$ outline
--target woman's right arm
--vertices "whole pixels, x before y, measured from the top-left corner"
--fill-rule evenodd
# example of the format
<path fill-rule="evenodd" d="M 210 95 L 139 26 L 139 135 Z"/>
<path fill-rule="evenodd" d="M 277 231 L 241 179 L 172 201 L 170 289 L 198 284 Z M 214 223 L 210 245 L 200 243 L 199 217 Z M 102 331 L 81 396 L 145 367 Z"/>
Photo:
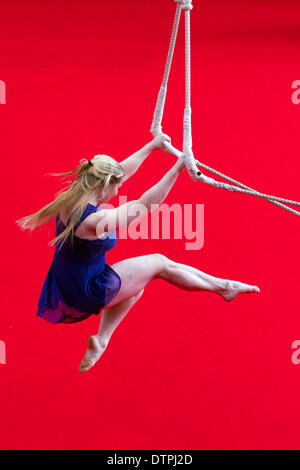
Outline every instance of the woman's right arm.
<path fill-rule="evenodd" d="M 98 238 L 106 232 L 108 232 L 119 230 L 127 226 L 132 222 L 136 222 L 155 209 L 163 202 L 177 179 L 178 175 L 182 172 L 185 167 L 182 156 L 171 169 L 165 174 L 161 180 L 148 190 L 137 200 L 130 201 L 114 209 L 104 209 L 95 213 L 96 218 L 96 222 L 93 224 L 96 229 L 96 233 Z"/>

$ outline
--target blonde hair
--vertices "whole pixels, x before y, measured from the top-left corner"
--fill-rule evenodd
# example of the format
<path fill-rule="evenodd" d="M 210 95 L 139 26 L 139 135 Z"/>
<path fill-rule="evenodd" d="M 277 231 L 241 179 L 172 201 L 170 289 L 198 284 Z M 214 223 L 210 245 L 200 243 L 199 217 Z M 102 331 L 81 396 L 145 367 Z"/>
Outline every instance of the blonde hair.
<path fill-rule="evenodd" d="M 96 155 L 92 160 L 82 159 L 77 167 L 72 171 L 60 173 L 49 173 L 46 175 L 55 176 L 62 176 L 64 181 L 69 176 L 76 175 L 68 184 L 67 187 L 55 194 L 55 199 L 50 203 L 35 213 L 21 218 L 16 221 L 17 225 L 23 230 L 28 229 L 32 232 L 37 227 L 43 225 L 62 212 L 66 211 L 68 213 L 80 199 L 80 203 L 72 215 L 69 222 L 64 230 L 57 236 L 48 243 L 50 247 L 60 241 L 61 247 L 71 234 L 71 240 L 73 240 L 75 225 L 80 219 L 86 207 L 91 196 L 98 194 L 104 196 L 109 186 L 118 183 L 124 175 L 123 167 L 116 160 L 109 156 L 105 155 Z"/>

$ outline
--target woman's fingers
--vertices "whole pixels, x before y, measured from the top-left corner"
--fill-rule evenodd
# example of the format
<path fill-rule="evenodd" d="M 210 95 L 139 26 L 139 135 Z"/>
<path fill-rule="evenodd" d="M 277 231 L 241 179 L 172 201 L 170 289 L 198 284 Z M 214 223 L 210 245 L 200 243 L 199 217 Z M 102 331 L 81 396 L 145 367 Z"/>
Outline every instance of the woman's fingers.
<path fill-rule="evenodd" d="M 162 134 L 158 134 L 153 140 L 153 142 L 154 148 L 159 149 L 165 150 L 166 148 L 164 144 L 164 141 L 171 143 L 171 138 L 166 134 L 160 133 Z"/>
<path fill-rule="evenodd" d="M 162 136 L 163 140 L 168 140 L 166 141 L 171 142 L 171 138 L 167 135 L 165 134 L 161 134 L 161 138 Z"/>
<path fill-rule="evenodd" d="M 165 152 L 170 154 L 171 153 L 169 149 L 164 145 L 164 141 L 166 141 L 170 143 L 171 143 L 171 139 L 168 135 L 164 134 L 162 134 L 160 135 L 161 139 L 161 149 Z"/>

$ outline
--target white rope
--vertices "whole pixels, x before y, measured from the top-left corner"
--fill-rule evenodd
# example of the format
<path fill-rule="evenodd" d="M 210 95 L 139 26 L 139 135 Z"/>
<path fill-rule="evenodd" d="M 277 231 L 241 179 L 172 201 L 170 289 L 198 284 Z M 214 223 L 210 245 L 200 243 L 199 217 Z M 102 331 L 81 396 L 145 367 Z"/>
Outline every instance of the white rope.
<path fill-rule="evenodd" d="M 159 92 L 153 117 L 153 119 L 150 131 L 154 137 L 159 134 L 162 133 L 162 128 L 161 124 L 163 115 L 164 108 L 167 90 L 167 87 L 166 87 L 162 84 Z"/>
<path fill-rule="evenodd" d="M 200 181 L 206 184 L 233 192 L 238 192 L 254 196 L 259 197 L 286 210 L 291 213 L 300 216 L 300 213 L 284 204 L 300 206 L 300 202 L 293 201 L 267 194 L 261 193 L 247 186 L 196 160 L 195 160 L 192 149 L 191 114 L 191 72 L 190 74 L 191 60 L 190 29 L 190 11 L 193 7 L 192 0 L 174 0 L 177 4 L 175 16 L 167 59 L 164 74 L 163 81 L 158 96 L 151 129 L 151 133 L 155 136 L 163 131 L 161 125 L 166 97 L 167 87 L 177 35 L 181 12 L 181 9 L 185 10 L 185 104 L 183 124 L 183 152 L 179 151 L 168 142 L 164 140 L 164 145 L 168 148 L 170 152 L 177 156 L 178 158 L 182 156 L 187 169 L 193 180 Z M 220 182 L 206 176 L 198 170 L 197 165 L 228 181 L 233 184 Z"/>
<path fill-rule="evenodd" d="M 190 33 L 190 8 L 187 7 L 185 13 L 185 104 L 183 124 L 183 160 L 188 171 L 193 180 L 197 179 L 199 175 L 192 149 L 192 141 L 191 118 L 191 56 Z M 189 3 L 191 7 L 191 2 L 189 2 Z"/>
<path fill-rule="evenodd" d="M 223 189 L 233 192 L 238 192 L 262 198 L 275 205 L 282 208 L 295 215 L 300 216 L 300 213 L 293 209 L 285 205 L 286 204 L 300 206 L 300 202 L 290 200 L 281 198 L 276 196 L 264 194 L 257 191 L 227 176 L 216 170 L 215 170 L 204 164 L 203 164 L 196 160 L 196 165 L 201 167 L 222 178 L 234 184 L 235 185 L 231 185 L 221 182 L 217 181 L 202 174 L 195 179 L 209 185 Z M 166 146 L 170 152 L 179 158 L 184 155 L 179 150 L 174 147 L 168 142 L 164 141 L 165 148 Z"/>
<path fill-rule="evenodd" d="M 258 195 L 262 195 L 267 198 L 267 199 L 276 201 L 287 204 L 298 206 L 300 207 L 300 202 L 295 201 L 286 199 L 271 195 L 267 195 L 247 186 L 225 175 L 218 171 L 213 169 L 206 165 L 197 161 L 196 160 L 196 164 L 201 167 L 222 178 L 246 190 L 248 190 L 257 194 Z"/>
<path fill-rule="evenodd" d="M 177 3 L 175 15 L 170 42 L 166 64 L 162 84 L 160 88 L 152 121 L 151 130 L 152 135 L 155 136 L 162 132 L 162 127 L 161 125 L 166 97 L 168 81 L 173 57 L 177 36 L 181 13 L 181 9 L 185 9 L 185 59 L 186 63 L 185 68 L 185 77 L 186 85 L 184 118 L 183 123 L 183 146 L 184 162 L 192 178 L 195 179 L 199 172 L 196 166 L 192 150 L 191 116 L 190 99 L 190 10 L 193 8 L 190 0 L 175 0 Z"/>
<path fill-rule="evenodd" d="M 181 7 L 180 3 L 177 3 L 174 21 L 171 36 L 169 48 L 165 67 L 163 79 L 158 96 L 154 113 L 152 124 L 150 131 L 154 137 L 162 132 L 162 128 L 161 124 L 163 115 L 166 96 L 167 91 L 167 87 L 171 66 L 175 47 L 179 24 L 180 20 L 181 12 Z"/>
<path fill-rule="evenodd" d="M 185 107 L 188 108 L 191 106 L 191 46 L 190 35 L 191 37 L 190 28 L 190 11 L 186 9 L 185 14 Z"/>
<path fill-rule="evenodd" d="M 275 205 L 282 208 L 295 215 L 300 216 L 300 212 L 297 211 L 289 207 L 285 204 L 295 205 L 300 207 L 300 202 L 290 200 L 271 195 L 264 194 L 257 191 L 229 177 L 224 174 L 205 165 L 197 161 L 196 160 L 196 164 L 201 167 L 204 168 L 212 173 L 217 175 L 228 181 L 229 181 L 240 187 L 238 187 L 220 182 L 217 181 L 202 174 L 199 178 L 199 180 L 207 184 L 230 191 L 234 192 L 238 192 L 262 198 Z"/>
<path fill-rule="evenodd" d="M 175 16 L 172 30 L 170 42 L 167 59 L 164 73 L 163 82 L 162 82 L 165 87 L 167 86 L 169 76 L 175 47 L 177 36 L 178 30 L 181 14 L 181 5 L 178 3 L 176 7 Z"/>

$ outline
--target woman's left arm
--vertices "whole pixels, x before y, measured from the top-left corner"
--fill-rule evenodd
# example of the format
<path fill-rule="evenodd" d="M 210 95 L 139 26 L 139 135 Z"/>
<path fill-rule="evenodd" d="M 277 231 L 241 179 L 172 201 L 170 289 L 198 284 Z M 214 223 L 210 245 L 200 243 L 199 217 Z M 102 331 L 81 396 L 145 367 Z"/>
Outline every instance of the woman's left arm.
<path fill-rule="evenodd" d="M 172 141 L 166 134 L 161 134 L 156 137 L 139 150 L 127 158 L 120 162 L 120 163 L 123 168 L 124 172 L 124 176 L 121 181 L 125 181 L 133 175 L 148 156 L 153 150 L 160 149 L 164 150 L 165 148 L 163 144 L 163 140 Z"/>

